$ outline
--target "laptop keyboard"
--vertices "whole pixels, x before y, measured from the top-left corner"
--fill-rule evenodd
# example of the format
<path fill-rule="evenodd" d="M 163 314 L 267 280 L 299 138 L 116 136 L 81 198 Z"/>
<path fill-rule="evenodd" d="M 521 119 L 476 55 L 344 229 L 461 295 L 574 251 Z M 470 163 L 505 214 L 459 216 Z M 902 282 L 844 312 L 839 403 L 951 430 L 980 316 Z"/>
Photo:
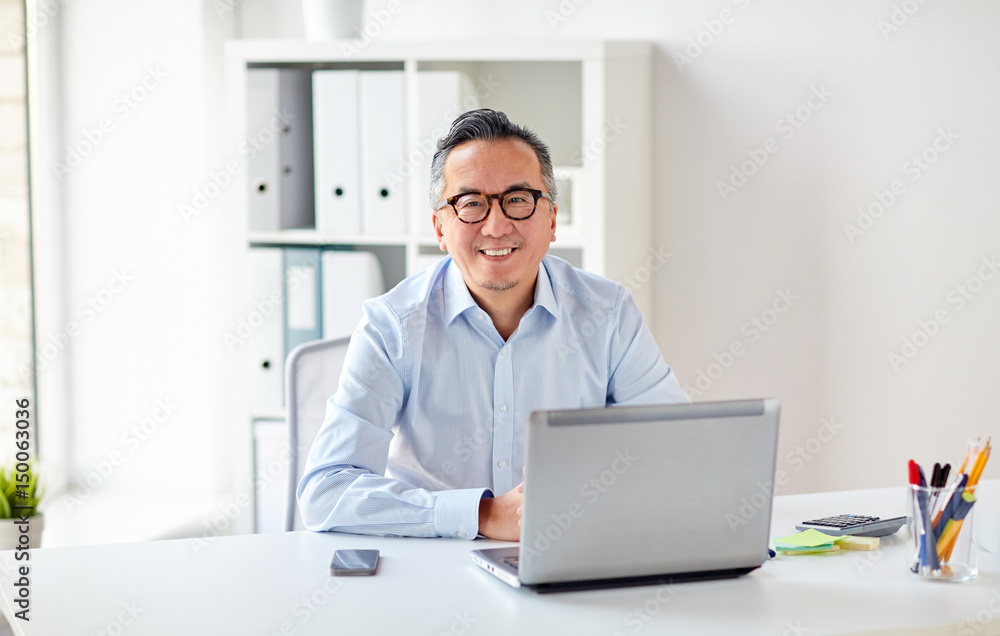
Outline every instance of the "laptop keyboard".
<path fill-rule="evenodd" d="M 519 562 L 519 556 L 513 556 L 509 557 L 505 557 L 503 560 L 504 563 L 511 566 L 518 566 Z"/>

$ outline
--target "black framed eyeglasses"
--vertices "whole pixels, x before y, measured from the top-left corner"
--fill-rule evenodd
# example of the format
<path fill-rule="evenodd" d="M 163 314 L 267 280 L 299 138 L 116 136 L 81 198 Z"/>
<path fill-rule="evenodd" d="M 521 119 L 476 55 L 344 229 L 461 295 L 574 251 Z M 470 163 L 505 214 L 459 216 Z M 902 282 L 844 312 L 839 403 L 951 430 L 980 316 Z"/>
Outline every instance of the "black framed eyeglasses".
<path fill-rule="evenodd" d="M 548 193 L 540 190 L 525 188 L 513 188 L 505 192 L 497 194 L 473 193 L 464 193 L 453 196 L 437 203 L 437 210 L 449 205 L 454 209 L 459 220 L 468 224 L 474 224 L 483 221 L 490 213 L 493 199 L 498 199 L 503 215 L 512 220 L 524 220 L 530 218 L 536 210 L 538 200 L 542 198 L 552 200 Z"/>

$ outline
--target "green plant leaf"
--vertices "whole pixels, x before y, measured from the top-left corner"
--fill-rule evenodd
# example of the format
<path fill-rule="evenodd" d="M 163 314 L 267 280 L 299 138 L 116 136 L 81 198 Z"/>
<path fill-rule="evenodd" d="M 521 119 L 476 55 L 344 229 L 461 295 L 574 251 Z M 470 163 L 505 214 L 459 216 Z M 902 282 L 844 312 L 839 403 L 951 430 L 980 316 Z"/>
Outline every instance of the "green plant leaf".
<path fill-rule="evenodd" d="M 11 519 L 11 508 L 6 497 L 0 497 L 0 518 L 5 519 Z"/>

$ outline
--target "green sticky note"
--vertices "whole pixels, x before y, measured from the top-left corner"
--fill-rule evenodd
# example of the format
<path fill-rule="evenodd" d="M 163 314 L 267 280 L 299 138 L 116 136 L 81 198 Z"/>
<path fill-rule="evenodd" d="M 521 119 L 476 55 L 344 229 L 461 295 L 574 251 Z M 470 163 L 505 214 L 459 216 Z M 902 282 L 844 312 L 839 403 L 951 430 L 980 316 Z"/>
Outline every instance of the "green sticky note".
<path fill-rule="evenodd" d="M 820 554 L 838 551 L 840 550 L 840 546 L 836 544 L 831 544 L 823 546 L 808 548 L 803 548 L 780 550 L 783 554 L 791 555 L 814 554 Z"/>
<path fill-rule="evenodd" d="M 780 544 L 784 546 L 794 546 L 804 548 L 811 548 L 830 544 L 844 537 L 828 535 L 814 529 L 809 529 L 802 532 L 784 537 L 772 539 L 775 544 Z"/>

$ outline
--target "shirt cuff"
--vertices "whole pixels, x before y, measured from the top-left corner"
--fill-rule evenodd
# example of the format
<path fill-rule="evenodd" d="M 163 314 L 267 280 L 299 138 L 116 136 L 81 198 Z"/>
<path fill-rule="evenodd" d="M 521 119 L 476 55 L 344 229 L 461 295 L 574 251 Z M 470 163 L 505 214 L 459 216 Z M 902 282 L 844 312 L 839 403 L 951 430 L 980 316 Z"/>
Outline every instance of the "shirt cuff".
<path fill-rule="evenodd" d="M 481 499 L 487 495 L 492 496 L 491 492 L 484 487 L 479 489 L 466 489 L 442 491 L 438 492 L 435 504 L 434 515 L 435 530 L 439 536 L 473 540 L 478 535 L 479 504 Z"/>

